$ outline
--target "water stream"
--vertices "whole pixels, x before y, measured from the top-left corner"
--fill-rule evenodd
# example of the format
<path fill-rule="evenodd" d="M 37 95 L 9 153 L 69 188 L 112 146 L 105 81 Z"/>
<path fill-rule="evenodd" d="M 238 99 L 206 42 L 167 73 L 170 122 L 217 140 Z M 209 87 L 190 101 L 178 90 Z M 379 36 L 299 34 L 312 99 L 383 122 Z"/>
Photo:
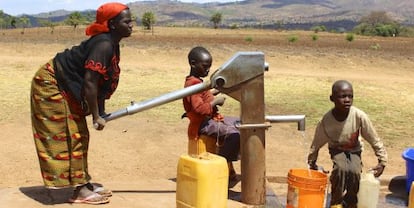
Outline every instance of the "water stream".
<path fill-rule="evenodd" d="M 311 177 L 312 175 L 311 169 L 309 168 L 308 161 L 308 157 L 309 149 L 310 147 L 308 142 L 307 141 L 306 131 L 304 130 L 305 131 L 300 131 L 302 138 L 303 143 L 302 144 L 301 146 L 304 148 L 304 158 L 305 166 L 308 170 L 308 176 Z"/>

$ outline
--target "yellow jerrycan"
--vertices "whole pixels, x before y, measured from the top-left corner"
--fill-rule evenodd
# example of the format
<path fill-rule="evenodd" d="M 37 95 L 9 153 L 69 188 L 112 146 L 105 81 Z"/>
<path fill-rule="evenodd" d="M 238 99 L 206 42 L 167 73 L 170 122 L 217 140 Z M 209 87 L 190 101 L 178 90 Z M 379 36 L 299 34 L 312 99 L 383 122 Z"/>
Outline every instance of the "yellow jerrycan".
<path fill-rule="evenodd" d="M 409 208 L 414 208 L 414 182 L 412 182 L 411 185 L 409 194 L 408 207 Z"/>
<path fill-rule="evenodd" d="M 180 158 L 177 167 L 176 196 L 176 208 L 227 208 L 228 188 L 228 171 L 227 162 L 225 158 L 215 154 L 205 152 L 201 154 L 197 155 L 182 154 Z"/>

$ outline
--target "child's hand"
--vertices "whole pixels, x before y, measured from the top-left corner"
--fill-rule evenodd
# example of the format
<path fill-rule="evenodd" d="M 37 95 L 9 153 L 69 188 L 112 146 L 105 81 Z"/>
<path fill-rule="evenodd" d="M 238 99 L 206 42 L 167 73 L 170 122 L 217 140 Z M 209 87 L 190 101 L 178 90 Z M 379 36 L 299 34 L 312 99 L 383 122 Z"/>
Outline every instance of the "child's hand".
<path fill-rule="evenodd" d="M 212 105 L 212 106 L 216 106 L 217 105 L 221 106 L 223 105 L 225 101 L 225 97 L 219 96 L 221 97 L 217 97 L 213 100 Z"/>
<path fill-rule="evenodd" d="M 316 170 L 318 170 L 318 166 L 317 166 L 316 162 L 313 162 L 309 163 L 309 169 Z"/>
<path fill-rule="evenodd" d="M 374 176 L 376 177 L 380 177 L 378 176 L 382 175 L 383 172 L 385 167 L 383 164 L 379 164 L 375 167 L 371 169 L 374 171 Z"/>
<path fill-rule="evenodd" d="M 326 174 L 328 174 L 330 171 L 325 170 L 322 166 L 319 166 L 315 163 L 317 162 L 312 162 L 310 163 L 309 164 L 309 169 L 316 170 L 322 172 Z"/>
<path fill-rule="evenodd" d="M 215 96 L 219 94 L 220 92 L 220 91 L 216 89 L 212 89 L 210 92 Z"/>

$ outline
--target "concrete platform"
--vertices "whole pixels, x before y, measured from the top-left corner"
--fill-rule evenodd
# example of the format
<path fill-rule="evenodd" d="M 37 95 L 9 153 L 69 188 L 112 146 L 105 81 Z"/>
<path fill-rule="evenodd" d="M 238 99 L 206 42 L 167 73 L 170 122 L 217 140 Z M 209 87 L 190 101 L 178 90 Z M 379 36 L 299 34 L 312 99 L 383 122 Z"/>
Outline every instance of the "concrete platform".
<path fill-rule="evenodd" d="M 101 207 L 116 208 L 172 208 L 176 207 L 175 203 L 176 189 L 176 184 L 174 180 L 162 179 L 157 180 L 146 180 L 130 182 L 106 182 L 105 187 L 113 191 L 110 204 L 100 205 Z M 32 186 L 5 188 L 0 188 L 0 208 L 28 208 L 49 207 L 51 206 L 59 208 L 70 207 L 89 207 L 93 205 L 79 204 L 71 204 L 66 201 L 72 194 L 72 189 L 51 190 L 40 186 Z M 381 180 L 381 193 L 377 208 L 396 208 L 407 207 L 407 193 L 405 193 L 405 176 L 384 176 Z M 266 198 L 266 205 L 261 207 L 272 208 L 278 208 L 285 207 L 286 199 L 287 186 L 285 177 L 269 177 Z M 240 190 L 240 182 L 231 185 L 233 186 L 229 190 L 228 208 L 251 208 L 260 206 L 247 205 L 240 202 L 241 191 Z"/>
<path fill-rule="evenodd" d="M 172 180 L 163 179 L 165 180 L 146 180 L 131 182 L 111 182 L 105 183 L 106 188 L 113 190 L 113 195 L 110 199 L 110 203 L 98 206 L 113 208 L 172 208 L 176 206 L 176 183 Z M 28 187 L 6 188 L 0 189 L 0 208 L 33 208 L 53 206 L 58 208 L 71 207 L 89 207 L 93 205 L 81 204 L 71 204 L 66 201 L 72 194 L 72 188 L 55 190 L 47 189 L 42 186 L 26 186 Z M 238 201 L 240 198 L 240 192 L 234 190 L 229 190 L 228 208 L 253 207 L 255 206 L 248 206 Z M 269 203 L 272 203 L 271 207 L 283 207 L 277 205 L 278 203 L 276 197 L 270 188 L 268 191 L 268 199 Z"/>

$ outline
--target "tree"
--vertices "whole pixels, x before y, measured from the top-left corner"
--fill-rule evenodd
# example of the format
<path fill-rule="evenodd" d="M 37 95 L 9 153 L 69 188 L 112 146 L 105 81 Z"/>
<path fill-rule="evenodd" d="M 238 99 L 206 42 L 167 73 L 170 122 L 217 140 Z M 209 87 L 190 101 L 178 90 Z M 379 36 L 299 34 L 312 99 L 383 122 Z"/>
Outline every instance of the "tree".
<path fill-rule="evenodd" d="M 362 23 L 366 23 L 372 26 L 375 26 L 379 24 L 388 24 L 396 22 L 391 18 L 389 17 L 385 11 L 372 11 L 371 13 L 366 16 L 362 17 L 360 21 Z"/>
<path fill-rule="evenodd" d="M 155 17 L 154 13 L 152 12 L 145 12 L 142 17 L 142 20 L 141 21 L 145 29 L 149 30 L 153 29 L 153 25 L 154 25 L 156 20 Z"/>
<path fill-rule="evenodd" d="M 277 30 L 278 28 L 279 30 L 284 28 L 284 21 L 282 20 L 277 20 L 275 24 Z"/>
<path fill-rule="evenodd" d="M 222 14 L 219 12 L 214 13 L 211 17 L 210 20 L 212 23 L 213 21 L 214 28 L 217 29 L 219 24 L 221 23 L 222 19 Z"/>
<path fill-rule="evenodd" d="M 24 34 L 25 30 L 26 27 L 30 26 L 30 19 L 28 18 L 29 17 L 23 16 L 18 19 L 20 24 L 21 24 L 22 30 L 22 32 L 20 33 Z"/>
<path fill-rule="evenodd" d="M 96 17 L 96 16 L 95 12 L 92 11 L 88 11 L 88 12 L 83 13 L 84 21 L 85 24 L 89 24 L 94 22 Z"/>
<path fill-rule="evenodd" d="M 2 18 L 0 18 L 0 29 L 3 29 L 6 24 L 6 21 Z"/>
<path fill-rule="evenodd" d="M 84 18 L 80 12 L 74 12 L 70 14 L 66 20 L 65 18 L 65 23 L 69 25 L 74 27 L 74 29 L 76 29 L 78 25 L 83 24 L 84 24 L 86 20 L 85 16 Z"/>
<path fill-rule="evenodd" d="M 6 23 L 6 21 L 4 17 L 4 13 L 3 10 L 0 10 L 0 29 L 3 29 L 3 27 Z"/>
<path fill-rule="evenodd" d="M 2 11 L 4 10 L 0 10 L 0 29 L 7 28 L 16 28 L 17 20 L 15 17 L 7 15 Z"/>
<path fill-rule="evenodd" d="M 386 12 L 384 11 L 373 11 L 368 15 L 361 18 L 360 23 L 360 24 L 355 27 L 354 27 L 353 31 L 358 34 L 365 35 L 369 35 L 389 37 L 392 36 L 398 36 L 403 29 L 404 28 L 394 20 L 388 16 Z"/>
<path fill-rule="evenodd" d="M 17 21 L 15 17 L 11 17 L 10 21 L 10 25 L 12 28 L 16 28 L 17 26 L 16 27 Z"/>
<path fill-rule="evenodd" d="M 48 19 L 38 19 L 39 24 L 43 27 L 48 27 L 52 30 L 50 31 L 52 35 L 54 32 L 54 28 L 59 24 L 54 22 L 53 22 Z"/>

